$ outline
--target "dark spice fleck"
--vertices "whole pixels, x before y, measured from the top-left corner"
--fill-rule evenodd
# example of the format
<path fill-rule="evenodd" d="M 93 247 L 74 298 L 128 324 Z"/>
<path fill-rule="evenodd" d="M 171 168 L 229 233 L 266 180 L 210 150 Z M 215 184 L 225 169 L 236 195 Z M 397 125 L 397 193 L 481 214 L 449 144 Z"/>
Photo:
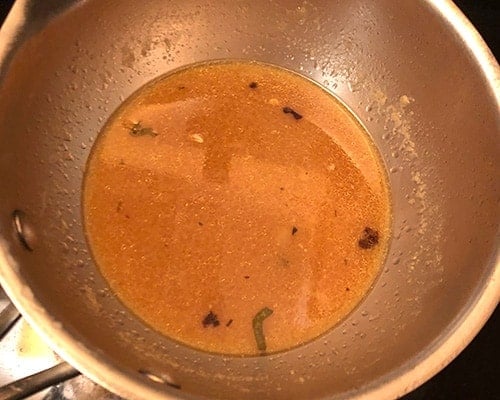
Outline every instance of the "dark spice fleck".
<path fill-rule="evenodd" d="M 338 216 L 337 211 L 338 210 L 334 210 L 334 216 L 337 217 Z"/>
<path fill-rule="evenodd" d="M 295 118 L 293 119 L 299 120 L 303 118 L 302 115 L 297 112 L 290 107 L 286 106 L 287 107 L 283 107 L 283 112 L 286 114 L 293 114 L 291 115 Z"/>
<path fill-rule="evenodd" d="M 246 276 L 245 274 L 244 279 L 248 279 L 251 277 L 247 275 Z"/>
<path fill-rule="evenodd" d="M 198 223 L 199 226 L 203 226 L 203 224 L 201 221 L 199 222 Z"/>
<path fill-rule="evenodd" d="M 228 327 L 233 323 L 233 319 L 231 319 L 226 323 L 226 327 Z"/>
<path fill-rule="evenodd" d="M 348 260 L 346 259 L 344 259 L 344 264 L 347 265 L 348 264 Z"/>
<path fill-rule="evenodd" d="M 252 89 L 256 89 L 258 87 L 258 83 L 256 82 L 251 82 L 249 85 L 250 88 Z"/>
<path fill-rule="evenodd" d="M 128 219 L 130 219 L 130 216 L 126 214 L 125 217 Z"/>
<path fill-rule="evenodd" d="M 366 227 L 363 232 L 361 237 L 358 242 L 359 247 L 363 249 L 369 249 L 373 247 L 377 244 L 378 244 L 379 238 L 379 232 L 369 227 Z"/>
<path fill-rule="evenodd" d="M 121 201 L 119 201 L 117 205 L 116 210 L 118 213 L 122 211 L 123 202 Z"/>
<path fill-rule="evenodd" d="M 283 257 L 281 257 L 280 260 L 281 265 L 284 267 L 288 267 L 290 263 L 291 262 L 287 259 Z"/>
<path fill-rule="evenodd" d="M 186 87 L 182 85 L 177 87 L 179 90 L 183 90 L 187 88 Z"/>
<path fill-rule="evenodd" d="M 294 225 L 292 228 L 292 235 L 295 235 L 297 233 L 298 229 L 298 227 L 297 229 Z"/>
<path fill-rule="evenodd" d="M 348 287 L 346 287 L 346 291 L 350 291 L 350 288 Z"/>
<path fill-rule="evenodd" d="M 220 325 L 220 321 L 218 320 L 217 315 L 210 311 L 205 317 L 202 321 L 202 323 L 205 328 L 211 325 L 214 327 L 216 327 Z"/>
<path fill-rule="evenodd" d="M 143 126 L 140 121 L 132 124 L 129 131 L 130 135 L 135 136 L 144 136 L 149 135 L 153 137 L 154 137 L 158 135 L 152 128 Z"/>
<path fill-rule="evenodd" d="M 284 187 L 280 187 L 280 191 L 284 191 Z"/>

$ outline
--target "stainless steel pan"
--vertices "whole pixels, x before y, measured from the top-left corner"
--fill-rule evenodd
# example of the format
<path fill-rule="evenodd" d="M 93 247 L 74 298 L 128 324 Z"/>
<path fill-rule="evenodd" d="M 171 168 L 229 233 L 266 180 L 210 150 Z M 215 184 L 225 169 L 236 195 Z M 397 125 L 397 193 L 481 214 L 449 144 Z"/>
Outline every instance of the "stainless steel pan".
<path fill-rule="evenodd" d="M 475 30 L 450 1 L 348 0 L 253 1 L 77 0 L 18 1 L 0 32 L 0 281 L 17 307 L 64 359 L 95 381 L 125 397 L 143 399 L 187 398 L 252 399 L 387 399 L 401 396 L 439 371 L 467 345 L 499 302 L 500 291 L 498 257 L 500 126 L 499 66 Z M 394 201 L 394 236 L 387 261 L 371 293 L 345 321 L 323 337 L 298 349 L 266 357 L 240 358 L 211 355 L 183 347 L 149 329 L 116 300 L 90 257 L 81 224 L 81 189 L 85 163 L 98 132 L 114 109 L 137 88 L 159 75 L 185 64 L 219 58 L 252 59 L 277 64 L 313 78 L 341 97 L 364 122 L 383 156 L 390 176 Z"/>

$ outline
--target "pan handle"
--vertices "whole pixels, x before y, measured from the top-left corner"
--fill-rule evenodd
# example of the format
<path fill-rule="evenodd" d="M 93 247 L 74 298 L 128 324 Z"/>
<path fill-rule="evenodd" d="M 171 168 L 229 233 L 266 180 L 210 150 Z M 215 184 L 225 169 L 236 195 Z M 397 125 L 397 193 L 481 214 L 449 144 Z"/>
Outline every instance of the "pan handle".
<path fill-rule="evenodd" d="M 4 386 L 0 387 L 0 400 L 21 400 L 44 389 L 62 382 L 77 376 L 81 373 L 65 362 L 63 362 L 53 367 L 48 369 L 13 382 Z"/>

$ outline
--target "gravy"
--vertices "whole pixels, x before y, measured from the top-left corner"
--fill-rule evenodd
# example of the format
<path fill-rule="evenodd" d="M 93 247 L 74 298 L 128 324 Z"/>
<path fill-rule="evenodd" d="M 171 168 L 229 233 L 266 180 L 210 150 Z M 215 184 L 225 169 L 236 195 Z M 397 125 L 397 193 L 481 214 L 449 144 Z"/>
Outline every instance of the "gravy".
<path fill-rule="evenodd" d="M 384 259 L 390 234 L 390 200 L 386 175 L 379 156 L 363 127 L 338 100 L 319 86 L 292 72 L 260 63 L 228 61 L 195 65 L 162 77 L 140 89 L 116 111 L 99 136 L 89 158 L 84 184 L 83 212 L 88 241 L 99 268 L 118 298 L 149 325 L 174 340 L 205 351 L 238 355 L 251 355 L 285 350 L 316 338 L 337 324 L 362 300 L 374 281 Z"/>

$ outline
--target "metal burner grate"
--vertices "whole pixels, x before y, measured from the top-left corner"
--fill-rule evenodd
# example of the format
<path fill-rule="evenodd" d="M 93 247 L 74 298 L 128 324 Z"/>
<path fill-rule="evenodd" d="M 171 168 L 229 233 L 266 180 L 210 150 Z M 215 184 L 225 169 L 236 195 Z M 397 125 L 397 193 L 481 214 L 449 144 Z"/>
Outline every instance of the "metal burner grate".
<path fill-rule="evenodd" d="M 9 300 L 4 292 L 0 287 L 0 361 L 0 400 L 13 400 L 18 399 L 41 400 L 120 400 L 121 398 L 107 391 L 87 378 L 81 375 L 74 377 L 78 373 L 62 361 L 60 357 L 49 348 L 22 317 Z M 51 368 L 52 374 L 41 376 L 35 381 L 25 382 L 18 386 L 19 392 L 10 383 Z M 37 389 L 37 384 L 48 388 L 27 397 L 24 389 Z M 57 382 L 61 382 L 62 377 L 69 379 L 61 383 L 52 384 L 50 378 L 57 378 Z"/>

